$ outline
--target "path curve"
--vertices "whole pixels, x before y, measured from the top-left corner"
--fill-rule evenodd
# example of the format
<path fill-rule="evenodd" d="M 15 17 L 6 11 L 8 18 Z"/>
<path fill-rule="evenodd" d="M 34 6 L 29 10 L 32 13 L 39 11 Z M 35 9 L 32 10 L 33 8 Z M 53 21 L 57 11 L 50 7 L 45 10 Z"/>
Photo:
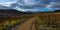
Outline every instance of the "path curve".
<path fill-rule="evenodd" d="M 14 28 L 14 30 L 36 30 L 35 24 L 34 20 L 35 22 L 36 17 L 32 18 L 28 19 L 30 20 L 24 22 L 24 23 L 19 25 L 18 27 Z"/>

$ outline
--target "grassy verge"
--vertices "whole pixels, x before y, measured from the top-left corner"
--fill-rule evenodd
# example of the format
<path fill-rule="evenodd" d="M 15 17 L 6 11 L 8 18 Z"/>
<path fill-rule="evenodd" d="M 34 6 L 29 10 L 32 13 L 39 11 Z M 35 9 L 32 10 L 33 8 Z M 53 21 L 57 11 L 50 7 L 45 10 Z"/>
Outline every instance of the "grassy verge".
<path fill-rule="evenodd" d="M 58 15 L 54 14 L 54 15 L 49 14 L 51 15 L 42 15 L 35 19 L 37 30 L 60 30 L 60 16 L 59 18 L 60 14 Z"/>
<path fill-rule="evenodd" d="M 12 28 L 17 25 L 27 20 L 25 17 L 24 19 L 12 20 L 11 21 L 7 20 L 8 21 L 3 22 L 3 24 L 0 24 L 0 30 L 9 30 L 7 29 Z"/>

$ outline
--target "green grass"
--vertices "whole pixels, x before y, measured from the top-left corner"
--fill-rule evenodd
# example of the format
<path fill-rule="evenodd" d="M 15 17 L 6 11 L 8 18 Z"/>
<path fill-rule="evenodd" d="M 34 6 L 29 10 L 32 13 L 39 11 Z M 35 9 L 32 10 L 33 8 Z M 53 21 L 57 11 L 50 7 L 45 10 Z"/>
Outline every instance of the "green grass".
<path fill-rule="evenodd" d="M 24 19 L 12 20 L 11 21 L 11 22 L 8 20 L 4 22 L 3 21 L 3 26 L 1 23 L 0 30 L 8 30 L 10 26 L 13 27 L 27 20 L 25 17 Z"/>
<path fill-rule="evenodd" d="M 48 20 L 47 22 L 48 19 L 43 18 L 39 17 L 35 19 L 36 25 L 37 30 L 44 30 L 48 28 L 51 28 L 47 26 L 48 24 Z"/>

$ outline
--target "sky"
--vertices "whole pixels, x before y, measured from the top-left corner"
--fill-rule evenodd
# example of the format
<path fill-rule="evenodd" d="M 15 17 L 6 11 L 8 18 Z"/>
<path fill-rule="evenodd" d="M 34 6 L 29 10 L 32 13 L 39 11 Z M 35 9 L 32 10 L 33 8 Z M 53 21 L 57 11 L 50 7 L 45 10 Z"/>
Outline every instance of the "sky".
<path fill-rule="evenodd" d="M 53 11 L 57 9 L 60 9 L 60 0 L 0 0 L 0 5 L 8 7 L 9 6 L 10 8 L 12 3 L 14 6 L 14 2 L 16 4 L 17 2 L 17 6 L 14 8 L 17 9 L 19 11 Z M 28 7 L 26 9 L 23 7 Z M 29 6 L 30 9 L 28 9 Z M 32 10 L 31 8 L 32 6 Z M 36 6 L 33 6 L 34 5 Z M 21 6 L 22 6 L 22 7 L 21 8 Z"/>
<path fill-rule="evenodd" d="M 10 6 L 11 4 L 16 2 L 16 0 L 0 0 L 0 5 L 6 6 Z"/>

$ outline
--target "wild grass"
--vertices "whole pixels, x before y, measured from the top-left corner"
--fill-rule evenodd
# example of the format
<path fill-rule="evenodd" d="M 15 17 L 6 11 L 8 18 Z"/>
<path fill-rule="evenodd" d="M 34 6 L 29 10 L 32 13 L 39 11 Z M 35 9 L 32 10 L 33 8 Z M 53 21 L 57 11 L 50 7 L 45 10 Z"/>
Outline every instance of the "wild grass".
<path fill-rule="evenodd" d="M 27 20 L 28 19 L 19 19 L 17 20 L 12 20 L 10 21 L 8 20 L 2 23 L 0 23 L 0 30 L 9 30 L 9 28 L 12 28 L 21 23 Z"/>
<path fill-rule="evenodd" d="M 39 14 L 38 18 L 35 19 L 37 30 L 60 30 L 60 14 L 49 13 L 45 13 L 43 14 Z"/>

